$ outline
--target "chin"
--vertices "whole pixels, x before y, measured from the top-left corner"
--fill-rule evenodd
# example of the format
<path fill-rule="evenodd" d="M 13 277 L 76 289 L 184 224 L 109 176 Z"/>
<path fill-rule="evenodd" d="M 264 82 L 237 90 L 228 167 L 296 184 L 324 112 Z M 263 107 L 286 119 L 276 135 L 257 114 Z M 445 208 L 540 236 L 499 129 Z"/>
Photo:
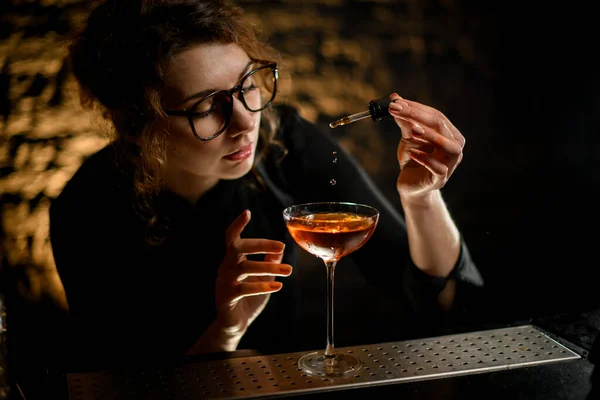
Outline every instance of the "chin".
<path fill-rule="evenodd" d="M 233 167 L 228 170 L 224 175 L 224 179 L 239 179 L 247 174 L 251 171 L 254 164 L 254 156 L 253 156 L 239 163 Z"/>

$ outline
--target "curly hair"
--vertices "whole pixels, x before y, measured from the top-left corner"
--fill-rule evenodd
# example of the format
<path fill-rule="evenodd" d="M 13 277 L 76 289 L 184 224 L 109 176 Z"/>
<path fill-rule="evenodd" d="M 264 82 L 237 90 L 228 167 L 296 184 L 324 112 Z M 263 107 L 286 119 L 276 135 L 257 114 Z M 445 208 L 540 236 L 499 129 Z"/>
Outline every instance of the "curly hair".
<path fill-rule="evenodd" d="M 84 28 L 69 45 L 69 58 L 73 73 L 80 87 L 80 97 L 83 107 L 100 110 L 102 115 L 112 123 L 115 147 L 119 150 L 120 162 L 126 162 L 133 166 L 133 187 L 138 210 L 147 217 L 149 227 L 156 223 L 157 216 L 152 207 L 152 198 L 160 189 L 163 183 L 162 174 L 167 159 L 166 134 L 155 128 L 157 123 L 166 116 L 161 107 L 161 91 L 166 73 L 174 57 L 184 51 L 199 44 L 214 43 L 236 43 L 252 58 L 279 61 L 281 56 L 266 42 L 260 38 L 260 30 L 246 18 L 242 9 L 224 0 L 105 0 L 95 4 Z M 278 120 L 272 107 L 263 111 L 260 133 L 262 144 L 261 151 L 256 158 L 255 164 L 264 156 L 264 152 L 274 140 Z"/>

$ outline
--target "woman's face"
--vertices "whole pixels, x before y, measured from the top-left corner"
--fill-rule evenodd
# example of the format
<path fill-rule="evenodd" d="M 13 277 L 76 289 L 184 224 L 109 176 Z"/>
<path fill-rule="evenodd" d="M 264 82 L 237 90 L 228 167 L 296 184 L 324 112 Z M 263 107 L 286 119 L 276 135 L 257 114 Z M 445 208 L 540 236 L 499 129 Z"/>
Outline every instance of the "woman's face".
<path fill-rule="evenodd" d="M 190 174 L 210 182 L 215 182 L 221 179 L 236 179 L 249 172 L 253 164 L 258 137 L 261 113 L 248 111 L 239 100 L 239 92 L 234 96 L 231 120 L 226 130 L 211 141 L 201 141 L 195 138 L 187 116 L 169 116 L 160 126 L 168 133 L 168 153 L 167 168 L 171 173 Z M 167 73 L 162 105 L 165 110 L 182 110 L 191 107 L 208 94 L 217 90 L 230 89 L 239 84 L 240 79 L 251 69 L 249 56 L 236 44 L 217 44 L 199 45 L 177 55 L 173 60 Z M 204 103 L 197 110 L 203 113 L 193 120 L 198 135 L 202 137 L 212 136 L 219 129 L 211 121 L 219 109 L 212 100 Z"/>

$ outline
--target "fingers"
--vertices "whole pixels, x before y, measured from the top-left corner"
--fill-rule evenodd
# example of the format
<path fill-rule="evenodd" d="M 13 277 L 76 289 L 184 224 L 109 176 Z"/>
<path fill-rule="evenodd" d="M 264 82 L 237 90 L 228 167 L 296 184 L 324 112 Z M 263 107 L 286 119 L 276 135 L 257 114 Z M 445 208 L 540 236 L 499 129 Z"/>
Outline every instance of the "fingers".
<path fill-rule="evenodd" d="M 230 225 L 225 232 L 225 236 L 226 244 L 229 245 L 236 241 L 240 236 L 243 230 L 246 226 L 250 220 L 251 216 L 250 216 L 250 210 L 246 210 L 240 214 Z"/>
<path fill-rule="evenodd" d="M 402 99 L 396 92 L 389 96 L 394 101 L 389 104 L 389 110 L 402 132 L 402 141 L 407 145 L 403 148 L 408 151 L 410 158 L 430 171 L 434 175 L 449 177 L 454 171 L 462 159 L 465 140 L 459 130 L 439 111 L 431 107 L 412 101 Z M 402 156 L 399 152 L 399 161 Z"/>
<path fill-rule="evenodd" d="M 292 266 L 285 264 L 255 261 L 246 260 L 241 262 L 237 271 L 237 281 L 241 281 L 249 277 L 264 276 L 284 276 L 282 277 L 289 276 L 292 272 Z"/>
<path fill-rule="evenodd" d="M 281 264 L 285 247 L 284 243 L 279 241 L 266 239 L 242 239 L 240 235 L 250 220 L 250 212 L 247 210 L 241 214 L 231 223 L 226 232 L 227 254 L 219 270 L 219 281 L 227 285 L 238 285 L 241 281 L 251 282 L 262 281 L 266 282 L 273 281 L 276 276 L 289 276 L 292 271 L 292 267 L 286 264 Z M 260 261 L 248 260 L 246 256 L 253 254 L 264 254 L 264 261 Z"/>
<path fill-rule="evenodd" d="M 267 254 L 282 255 L 285 245 L 283 242 L 266 239 L 240 239 L 231 243 L 230 244 L 230 248 L 240 255 L 261 254 Z"/>
<path fill-rule="evenodd" d="M 267 275 L 268 276 L 257 276 L 249 277 L 244 281 L 247 282 L 271 282 L 275 280 L 275 278 L 276 277 Z"/>
<path fill-rule="evenodd" d="M 403 99 L 395 93 L 390 96 L 394 101 L 389 104 L 389 112 L 396 120 L 403 131 L 418 130 L 429 130 L 437 133 L 449 139 L 453 139 L 463 148 L 465 144 L 465 139 L 460 132 L 443 113 L 431 107 L 412 101 Z M 410 138 L 408 137 L 403 134 L 403 138 Z"/>
<path fill-rule="evenodd" d="M 250 211 L 245 209 L 230 225 L 225 232 L 226 250 L 225 257 L 218 270 L 215 295 L 218 309 L 225 310 L 225 314 L 229 313 L 241 299 L 250 296 L 268 295 L 282 289 L 282 283 L 275 281 L 275 277 L 286 277 L 292 273 L 292 266 L 281 263 L 285 247 L 284 243 L 278 241 L 265 239 L 242 239 L 241 235 L 250 220 Z M 253 299 L 245 303 L 247 307 L 259 307 L 254 312 L 260 312 L 260 303 L 267 300 Z M 253 254 L 264 254 L 264 261 L 248 260 L 246 256 Z M 256 305 L 253 301 L 259 301 Z"/>
<path fill-rule="evenodd" d="M 428 127 L 419 126 L 413 128 L 411 132 L 411 136 L 418 141 L 433 144 L 435 148 L 437 148 L 452 156 L 459 156 L 462 152 L 463 148 L 458 141 L 436 132 Z"/>
<path fill-rule="evenodd" d="M 284 243 L 279 241 L 264 239 L 241 239 L 240 235 L 250 220 L 251 215 L 249 210 L 245 210 L 230 224 L 225 233 L 225 238 L 228 249 L 239 255 L 260 254 L 281 254 L 285 247 Z"/>
<path fill-rule="evenodd" d="M 268 295 L 282 289 L 283 283 L 274 280 L 278 276 L 284 277 L 289 276 L 292 272 L 292 267 L 286 264 L 277 264 L 266 262 L 249 261 L 247 260 L 239 264 L 239 268 L 235 268 L 229 273 L 223 276 L 223 278 L 230 277 L 226 279 L 218 279 L 216 287 L 217 303 L 231 307 L 244 298 L 250 296 Z"/>
<path fill-rule="evenodd" d="M 281 253 L 267 253 L 264 258 L 265 262 L 277 263 L 277 264 L 281 263 L 281 262 L 283 258 L 283 251 L 282 249 Z"/>
<path fill-rule="evenodd" d="M 426 168 L 433 174 L 443 177 L 448 175 L 450 168 L 446 163 L 440 160 L 436 157 L 434 153 L 429 153 L 413 148 L 408 150 L 409 155 L 412 159 Z"/>
<path fill-rule="evenodd" d="M 272 282 L 243 282 L 236 286 L 234 298 L 230 302 L 234 303 L 245 297 L 250 296 L 262 295 L 272 293 L 279 291 L 283 287 L 281 282 L 274 281 Z"/>

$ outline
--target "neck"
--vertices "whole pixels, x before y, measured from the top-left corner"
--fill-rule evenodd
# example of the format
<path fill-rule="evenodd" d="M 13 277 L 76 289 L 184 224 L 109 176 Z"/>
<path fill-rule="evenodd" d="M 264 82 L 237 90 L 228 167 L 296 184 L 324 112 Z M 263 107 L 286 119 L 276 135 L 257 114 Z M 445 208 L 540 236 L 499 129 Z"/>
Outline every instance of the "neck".
<path fill-rule="evenodd" d="M 175 170 L 167 168 L 165 176 L 166 180 L 166 188 L 187 200 L 190 204 L 195 205 L 198 199 L 211 189 L 216 186 L 219 181 L 219 178 L 210 178 L 199 176 L 184 170 L 179 169 Z"/>

